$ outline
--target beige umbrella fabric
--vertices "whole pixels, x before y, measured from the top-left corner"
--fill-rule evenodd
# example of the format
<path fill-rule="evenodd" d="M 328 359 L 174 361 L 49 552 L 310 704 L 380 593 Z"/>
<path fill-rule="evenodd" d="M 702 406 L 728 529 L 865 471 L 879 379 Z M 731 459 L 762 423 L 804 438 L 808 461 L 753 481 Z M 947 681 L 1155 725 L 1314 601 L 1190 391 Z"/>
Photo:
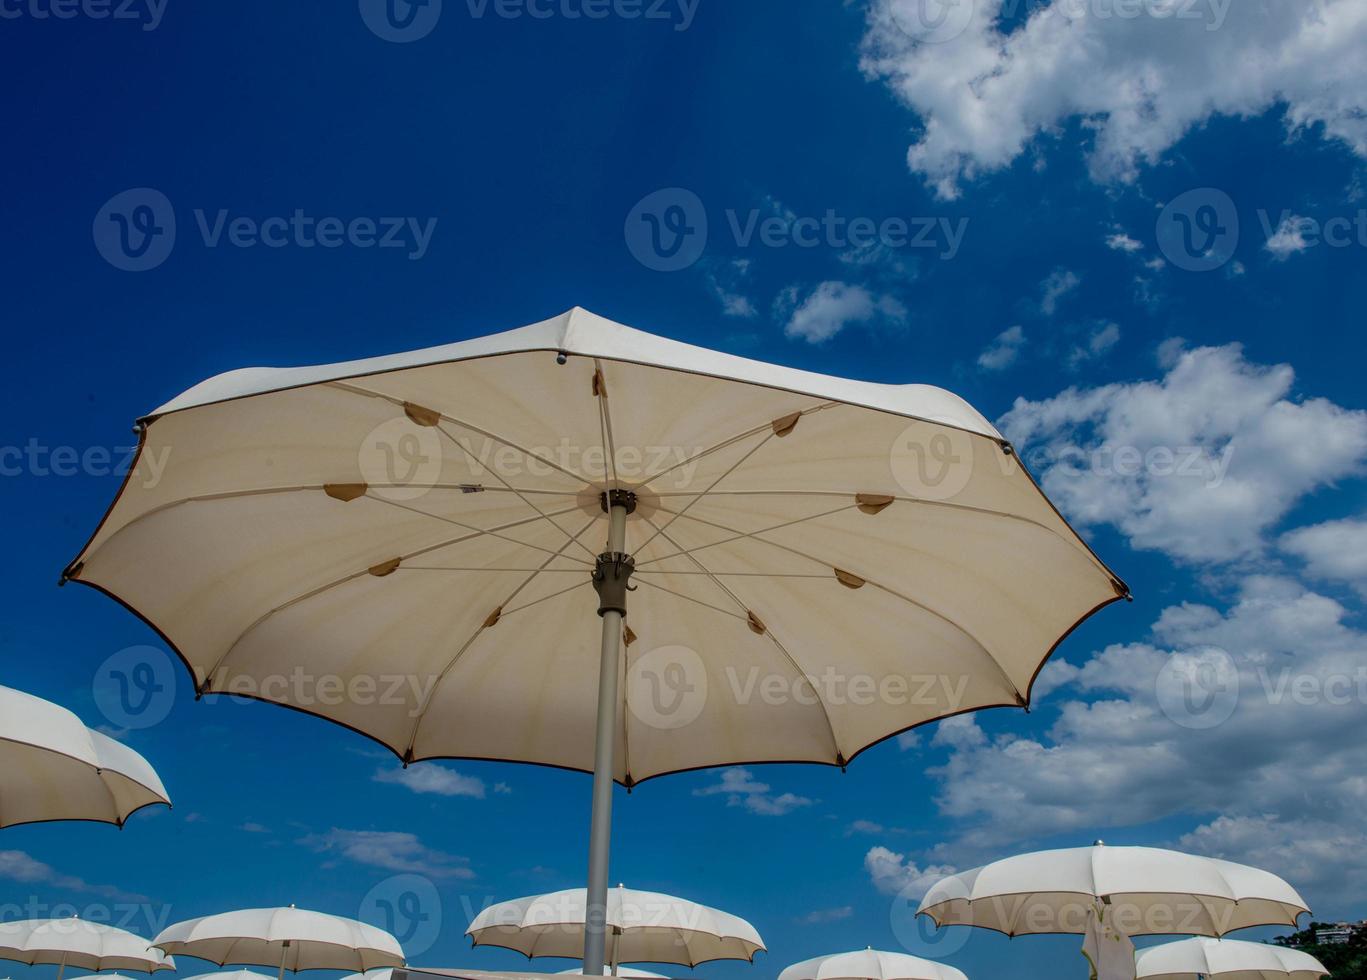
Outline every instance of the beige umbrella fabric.
<path fill-rule="evenodd" d="M 903 953 L 881 951 L 870 948 L 862 950 L 813 958 L 788 967 L 779 974 L 778 980 L 969 980 L 963 972 L 951 966 Z"/>
<path fill-rule="evenodd" d="M 344 970 L 362 972 L 380 967 L 402 967 L 405 962 L 401 946 L 392 935 L 366 923 L 292 907 L 242 910 L 185 921 L 165 928 L 152 943 L 169 954 L 183 954 L 219 964 L 244 964 L 276 968 L 280 977 L 284 972 L 317 969 Z"/>
<path fill-rule="evenodd" d="M 1295 925 L 1298 916 L 1309 909 L 1293 887 L 1272 873 L 1231 862 L 1147 847 L 1096 847 L 1047 851 L 1017 856 L 940 880 L 928 891 L 917 913 L 932 918 L 937 926 L 966 925 L 995 930 L 1013 936 L 1036 934 L 1086 934 L 1099 902 L 1106 909 L 1109 922 L 1125 936 L 1166 935 L 1200 935 L 1218 937 L 1235 930 L 1260 925 Z"/>
<path fill-rule="evenodd" d="M 135 811 L 158 804 L 171 805 L 161 780 L 146 759 L 128 747 L 103 734 L 86 727 L 73 713 L 55 704 L 17 690 L 0 686 L 0 828 L 22 824 L 64 820 L 78 820 L 110 823 L 121 827 Z"/>
<path fill-rule="evenodd" d="M 727 764 L 791 761 L 844 765 L 870 745 L 911 727 L 980 707 L 1027 704 L 1034 677 L 1054 647 L 1080 620 L 1129 593 L 1048 503 L 995 428 L 955 395 L 929 386 L 861 383 L 782 368 L 669 341 L 577 310 L 529 327 L 441 348 L 316 368 L 238 370 L 204 382 L 152 413 L 141 426 L 140 458 L 165 461 L 157 480 L 136 469 L 66 577 L 110 593 L 146 619 L 181 654 L 200 692 L 238 692 L 320 715 L 378 740 L 406 761 L 471 756 L 593 771 L 600 637 L 591 574 L 609 528 L 600 495 L 618 487 L 637 494 L 623 549 L 636 559 L 611 775 L 627 786 L 666 773 Z"/>
<path fill-rule="evenodd" d="M 113 970 L 151 973 L 175 969 L 174 960 L 149 944 L 147 940 L 125 930 L 75 917 L 61 919 L 49 919 L 0 922 L 0 958 L 31 965 L 57 965 L 59 980 L 68 967 L 94 971 Z"/>
<path fill-rule="evenodd" d="M 751 961 L 766 948 L 757 930 L 748 921 L 724 911 L 665 894 L 619 887 L 609 890 L 607 911 L 609 965 L 636 962 L 673 963 L 692 967 L 705 962 L 728 959 Z M 508 948 L 528 956 L 577 957 L 582 954 L 587 913 L 586 889 L 580 888 L 516 899 L 491 905 L 480 912 L 466 931 L 475 944 Z"/>
<path fill-rule="evenodd" d="M 1330 973 L 1316 958 L 1302 951 L 1268 944 L 1206 938 L 1195 938 L 1153 947 L 1140 951 L 1136 958 L 1138 980 L 1306 980 L 1318 980 Z"/>

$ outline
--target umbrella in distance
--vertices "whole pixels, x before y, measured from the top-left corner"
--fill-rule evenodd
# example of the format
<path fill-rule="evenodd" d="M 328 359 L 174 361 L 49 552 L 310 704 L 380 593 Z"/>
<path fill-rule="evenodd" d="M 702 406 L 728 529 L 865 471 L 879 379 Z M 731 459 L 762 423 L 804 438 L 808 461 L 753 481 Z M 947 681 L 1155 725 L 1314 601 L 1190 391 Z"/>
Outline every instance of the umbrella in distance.
<path fill-rule="evenodd" d="M 1138 953 L 1135 973 L 1140 980 L 1298 980 L 1318 980 L 1330 973 L 1316 958 L 1299 950 L 1259 943 L 1199 937 L 1152 947 Z"/>
<path fill-rule="evenodd" d="M 0 922 L 0 958 L 32 965 L 54 965 L 58 966 L 57 979 L 61 980 L 67 967 L 96 971 L 110 970 L 152 973 L 175 969 L 174 960 L 149 944 L 147 940 L 125 930 L 77 918 Z"/>

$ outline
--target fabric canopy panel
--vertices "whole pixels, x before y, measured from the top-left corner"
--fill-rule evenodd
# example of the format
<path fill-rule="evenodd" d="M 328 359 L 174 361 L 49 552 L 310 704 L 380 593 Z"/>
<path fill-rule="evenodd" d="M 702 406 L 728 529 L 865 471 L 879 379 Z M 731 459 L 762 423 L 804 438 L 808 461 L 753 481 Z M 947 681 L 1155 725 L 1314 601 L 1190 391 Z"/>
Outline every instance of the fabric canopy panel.
<path fill-rule="evenodd" d="M 61 820 L 87 820 L 122 825 L 134 811 L 157 804 L 170 805 L 163 783 L 146 759 L 131 749 L 101 733 L 87 728 L 73 713 L 53 703 L 10 688 L 0 687 L 0 828 L 21 824 Z"/>
<path fill-rule="evenodd" d="M 1235 930 L 1260 925 L 1295 925 L 1298 916 L 1309 908 L 1291 886 L 1274 874 L 1231 862 L 1145 847 L 1096 847 L 1038 852 L 1014 857 L 940 880 L 926 894 L 918 913 L 931 917 L 938 926 L 965 925 L 991 929 L 1011 936 L 1058 933 L 1085 934 L 1098 899 L 1107 901 L 1112 924 L 1127 936 L 1162 935 L 1200 935 L 1218 937 Z"/>
<path fill-rule="evenodd" d="M 864 950 L 818 957 L 792 965 L 781 972 L 777 980 L 968 980 L 963 972 L 947 965 L 907 954 L 867 949 Z"/>
<path fill-rule="evenodd" d="M 381 967 L 403 967 L 405 960 L 397 939 L 382 930 L 358 921 L 292 907 L 235 911 L 177 923 L 163 930 L 152 943 L 168 953 L 188 955 L 222 965 L 230 963 L 278 967 L 280 972 L 319 969 L 344 970 L 362 972 Z"/>
<path fill-rule="evenodd" d="M 1141 951 L 1136 958 L 1138 980 L 1198 980 L 1203 977 L 1212 980 L 1318 980 L 1330 972 L 1314 957 L 1299 950 L 1251 942 L 1197 938 L 1158 946 Z"/>
<path fill-rule="evenodd" d="M 175 968 L 174 960 L 157 949 L 150 947 L 147 940 L 125 930 L 73 917 L 74 918 L 0 922 L 0 958 L 32 965 L 58 965 L 61 971 L 70 968 L 98 971 L 110 970 L 152 973 Z"/>
<path fill-rule="evenodd" d="M 611 963 L 647 962 L 692 965 L 716 960 L 735 959 L 750 961 L 766 947 L 752 924 L 735 915 L 669 895 L 618 887 L 608 892 L 607 917 Z M 467 931 L 476 945 L 491 945 L 515 950 L 527 956 L 579 957 L 583 952 L 586 915 L 586 889 L 580 888 L 521 898 L 489 906 L 476 917 Z"/>
<path fill-rule="evenodd" d="M 151 623 L 183 657 L 200 691 L 242 693 L 323 716 L 377 739 L 404 760 L 481 757 L 593 771 L 600 630 L 591 575 L 608 530 L 600 495 L 611 488 L 637 494 L 623 549 L 636 559 L 612 776 L 627 786 L 664 773 L 748 762 L 799 761 L 843 765 L 873 743 L 920 724 L 981 707 L 1027 705 L 1034 677 L 1057 643 L 1086 616 L 1129 593 L 1048 503 L 997 431 L 964 401 L 938 388 L 852 382 L 754 362 L 670 341 L 577 310 L 520 330 L 425 351 L 317 368 L 238 370 L 203 383 L 154 412 L 143 427 L 138 465 L 67 577 L 111 593 Z"/>

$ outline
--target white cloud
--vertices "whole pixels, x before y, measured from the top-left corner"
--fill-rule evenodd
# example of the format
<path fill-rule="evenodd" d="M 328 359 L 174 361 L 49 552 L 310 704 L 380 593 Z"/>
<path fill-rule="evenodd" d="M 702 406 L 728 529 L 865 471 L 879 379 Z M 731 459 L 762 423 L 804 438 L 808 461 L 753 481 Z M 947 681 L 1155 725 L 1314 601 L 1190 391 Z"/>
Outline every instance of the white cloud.
<path fill-rule="evenodd" d="M 467 858 L 438 851 L 425 846 L 416 835 L 404 832 L 386 832 L 333 829 L 324 834 L 312 834 L 300 839 L 299 843 L 319 853 L 334 853 L 356 863 L 401 873 L 416 873 L 438 878 L 471 879 L 475 877 Z"/>
<path fill-rule="evenodd" d="M 383 768 L 376 771 L 373 777 L 375 782 L 398 785 L 420 794 L 431 794 L 450 797 L 467 797 L 483 799 L 486 794 L 485 783 L 479 778 L 464 775 L 434 763 L 425 763 L 405 769 Z"/>
<path fill-rule="evenodd" d="M 801 917 L 799 921 L 809 925 L 824 924 L 847 920 L 853 916 L 853 909 L 850 905 L 832 908 L 815 910 Z"/>
<path fill-rule="evenodd" d="M 963 33 L 937 44 L 918 40 L 908 18 L 920 0 L 875 0 L 870 6 L 861 66 L 870 78 L 882 79 L 923 123 L 908 155 L 909 166 L 946 199 L 958 196 L 962 182 L 1004 168 L 1076 120 L 1087 137 L 1090 169 L 1096 181 L 1131 181 L 1142 165 L 1157 162 L 1188 133 L 1218 115 L 1247 118 L 1277 109 L 1291 131 L 1320 132 L 1367 157 L 1367 60 L 1359 56 L 1367 42 L 1367 7 L 1358 0 L 1163 0 L 1127 6 L 1137 15 L 1122 15 L 1120 5 L 1099 0 L 1057 0 L 1024 6 L 1032 12 L 1026 23 L 1003 30 L 999 17 L 1007 0 L 976 0 Z"/>
<path fill-rule="evenodd" d="M 1131 237 L 1124 231 L 1118 231 L 1106 237 L 1105 242 L 1110 249 L 1132 254 L 1142 249 L 1142 243 Z"/>
<path fill-rule="evenodd" d="M 1084 343 L 1074 346 L 1068 356 L 1069 368 L 1076 369 L 1091 361 L 1104 357 L 1121 339 L 1121 331 L 1118 325 L 1112 322 L 1106 322 L 1097 325 L 1091 332 Z"/>
<path fill-rule="evenodd" d="M 1279 543 L 1282 550 L 1299 558 L 1306 563 L 1306 573 L 1317 579 L 1351 585 L 1367 597 L 1367 519 L 1343 519 L 1297 529 L 1282 536 Z"/>
<path fill-rule="evenodd" d="M 886 828 L 882 825 L 876 822 L 864 819 L 857 819 L 849 824 L 846 830 L 846 836 L 852 836 L 858 834 L 872 835 L 886 833 Z"/>
<path fill-rule="evenodd" d="M 1050 317 L 1056 312 L 1060 300 L 1077 288 L 1081 281 L 1080 277 L 1072 271 L 1060 268 L 1051 273 L 1041 284 L 1041 311 Z"/>
<path fill-rule="evenodd" d="M 240 830 L 247 833 L 258 834 L 266 834 L 270 833 L 269 829 L 263 825 L 256 822 L 248 821 L 240 826 Z"/>
<path fill-rule="evenodd" d="M 921 868 L 908 856 L 878 845 L 867 852 L 864 859 L 865 868 L 875 888 L 885 895 L 901 895 L 911 900 L 919 900 L 931 886 L 947 875 L 954 874 L 956 869 L 945 865 L 931 865 Z"/>
<path fill-rule="evenodd" d="M 1276 230 L 1266 241 L 1265 247 L 1278 261 L 1284 261 L 1292 255 L 1306 250 L 1311 246 L 1304 236 L 1307 218 L 1290 215 L 1284 218 Z"/>
<path fill-rule="evenodd" d="M 1346 410 L 1324 399 L 1293 397 L 1294 372 L 1289 365 L 1265 366 L 1248 361 L 1240 344 L 1186 350 L 1176 341 L 1159 349 L 1167 370 L 1162 379 L 1067 390 L 1042 402 L 1019 400 L 998 424 L 1040 474 L 1043 488 L 1067 515 L 1085 526 L 1110 524 L 1122 531 L 1136 548 L 1160 551 L 1187 562 L 1220 562 L 1259 556 L 1265 549 L 1265 534 L 1307 493 L 1360 471 L 1367 456 L 1367 412 Z"/>
<path fill-rule="evenodd" d="M 978 366 L 987 371 L 1002 371 L 1016 362 L 1026 342 L 1026 338 L 1022 327 L 1016 324 L 999 334 L 982 352 L 977 359 Z"/>
<path fill-rule="evenodd" d="M 972 715 L 965 714 L 951 717 L 938 723 L 931 743 L 933 747 L 969 748 L 985 744 L 988 738 Z"/>
<path fill-rule="evenodd" d="M 1330 848 L 1313 844 L 1319 830 L 1328 842 L 1363 836 L 1358 832 L 1330 832 L 1331 827 L 1355 826 L 1367 796 L 1367 747 L 1359 736 L 1367 695 L 1367 635 L 1348 625 L 1346 608 L 1287 579 L 1251 576 L 1229 610 L 1188 603 L 1167 608 L 1153 625 L 1149 642 L 1111 645 L 1057 675 L 1055 695 L 1071 692 L 1044 738 L 1004 738 L 955 750 L 945 765 L 930 773 L 942 784 L 936 805 L 960 830 L 959 839 L 936 852 L 968 865 L 1019 842 L 1190 817 L 1208 825 L 1181 843 L 1193 850 L 1242 856 L 1331 897 L 1349 889 L 1354 878 L 1337 870 Z M 1347 856 L 1343 859 L 1367 866 L 1367 857 Z"/>
<path fill-rule="evenodd" d="M 26 885 L 44 885 L 61 891 L 94 894 L 117 901 L 130 902 L 146 902 L 146 897 L 111 886 L 93 885 L 78 877 L 60 872 L 25 852 L 16 850 L 0 850 L 0 878 Z"/>
<path fill-rule="evenodd" d="M 825 281 L 794 308 L 785 327 L 786 336 L 816 344 L 830 340 L 851 324 L 891 323 L 900 324 L 906 321 L 909 312 L 902 303 L 890 295 L 874 295 L 865 287 L 837 281 Z M 787 297 L 795 302 L 798 292 L 790 287 Z"/>
<path fill-rule="evenodd" d="M 722 306 L 723 315 L 744 319 L 752 319 L 758 315 L 758 310 L 744 291 L 750 272 L 751 260 L 744 258 L 738 258 L 719 265 L 714 263 L 707 270 L 707 279 L 709 287 Z"/>
<path fill-rule="evenodd" d="M 811 806 L 816 801 L 792 793 L 772 794 L 770 785 L 755 780 L 749 770 L 742 768 L 731 768 L 722 771 L 720 782 L 693 790 L 693 796 L 726 795 L 728 806 L 742 806 L 753 813 L 770 816 L 783 816 L 796 809 Z"/>

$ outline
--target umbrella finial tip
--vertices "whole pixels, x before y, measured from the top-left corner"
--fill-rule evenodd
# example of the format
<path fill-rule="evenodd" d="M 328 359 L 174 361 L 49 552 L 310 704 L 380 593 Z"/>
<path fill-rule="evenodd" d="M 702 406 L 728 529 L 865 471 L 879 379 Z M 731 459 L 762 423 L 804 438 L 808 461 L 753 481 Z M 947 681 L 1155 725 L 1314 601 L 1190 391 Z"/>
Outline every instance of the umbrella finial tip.
<path fill-rule="evenodd" d="M 1106 846 L 1105 841 L 1100 839 L 1094 840 L 1094 847 L 1102 847 Z"/>

